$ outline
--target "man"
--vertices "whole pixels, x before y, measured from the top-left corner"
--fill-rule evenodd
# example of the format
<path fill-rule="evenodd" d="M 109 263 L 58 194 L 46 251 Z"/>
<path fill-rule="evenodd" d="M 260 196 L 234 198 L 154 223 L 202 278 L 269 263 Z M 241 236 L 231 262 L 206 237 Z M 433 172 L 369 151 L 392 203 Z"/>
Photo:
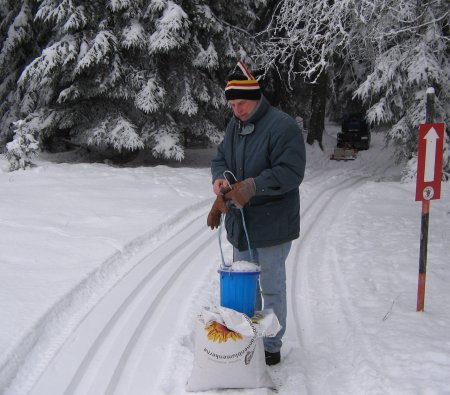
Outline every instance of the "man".
<path fill-rule="evenodd" d="M 260 279 L 260 293 L 257 297 L 257 310 L 264 308 L 273 310 L 283 328 L 274 338 L 264 338 L 267 365 L 273 365 L 280 362 L 280 351 L 286 326 L 287 305 L 286 300 L 286 280 L 285 263 L 293 240 L 299 237 L 300 225 L 300 209 L 299 186 L 303 179 L 305 167 L 305 148 L 302 133 L 295 120 L 285 113 L 271 106 L 262 94 L 259 83 L 243 62 L 239 61 L 229 77 L 225 89 L 225 95 L 234 115 L 227 126 L 224 138 L 211 165 L 213 190 L 217 197 L 206 222 L 213 229 L 219 226 L 222 213 L 226 213 L 225 224 L 228 240 L 233 246 L 233 261 L 251 261 L 251 255 L 261 268 Z M 252 255 L 248 248 L 240 210 L 242 206 L 252 251 Z M 235 176 L 237 182 L 230 186 L 224 175 L 230 172 Z M 232 201 L 232 208 L 228 209 L 227 201 Z"/>

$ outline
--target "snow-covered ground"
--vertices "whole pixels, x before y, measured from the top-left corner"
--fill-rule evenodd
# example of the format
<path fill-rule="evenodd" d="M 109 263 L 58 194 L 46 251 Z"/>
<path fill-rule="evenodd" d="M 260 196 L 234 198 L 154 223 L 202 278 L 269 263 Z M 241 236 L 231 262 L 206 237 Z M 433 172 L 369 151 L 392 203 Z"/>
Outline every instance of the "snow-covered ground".
<path fill-rule="evenodd" d="M 182 394 L 194 362 L 194 322 L 202 307 L 219 303 L 217 268 L 221 263 L 217 232 L 206 227 L 206 216 L 213 201 L 208 164 L 215 150 L 192 149 L 182 165 L 159 164 L 155 166 L 116 167 L 109 164 L 63 163 L 60 155 L 46 155 L 37 160 L 37 168 L 9 173 L 4 158 L 0 162 L 0 275 L 0 392 L 5 395 L 72 394 Z M 347 395 L 406 394 L 435 395 L 450 394 L 450 274 L 448 249 L 450 237 L 450 184 L 443 184 L 441 201 L 431 201 L 425 312 L 416 312 L 421 206 L 415 199 L 415 184 L 399 184 L 399 168 L 394 165 L 380 135 L 373 135 L 371 150 L 361 152 L 355 161 L 337 162 L 328 160 L 335 143 L 336 126 L 329 124 L 324 140 L 325 152 L 307 146 L 307 174 L 301 188 L 301 238 L 294 242 L 287 264 L 289 302 L 288 325 L 280 365 L 268 368 L 282 394 Z M 267 389 L 210 391 L 219 394 L 270 394 Z M 225 255 L 229 260 L 231 247 L 224 241 Z"/>

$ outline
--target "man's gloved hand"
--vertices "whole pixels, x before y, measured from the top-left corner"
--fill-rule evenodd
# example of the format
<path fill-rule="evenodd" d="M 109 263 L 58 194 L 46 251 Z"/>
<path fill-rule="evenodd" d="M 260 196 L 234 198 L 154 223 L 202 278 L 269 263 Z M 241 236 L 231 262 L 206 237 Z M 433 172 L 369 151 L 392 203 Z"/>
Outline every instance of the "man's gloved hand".
<path fill-rule="evenodd" d="M 210 211 L 207 218 L 207 225 L 213 230 L 219 227 L 221 218 L 221 214 L 225 214 L 228 212 L 228 208 L 225 201 L 224 196 L 220 195 L 219 194 L 216 198 Z"/>
<path fill-rule="evenodd" d="M 256 186 L 253 178 L 248 178 L 232 185 L 232 190 L 224 194 L 225 201 L 231 200 L 236 207 L 240 208 L 244 207 L 247 203 L 256 193 Z"/>

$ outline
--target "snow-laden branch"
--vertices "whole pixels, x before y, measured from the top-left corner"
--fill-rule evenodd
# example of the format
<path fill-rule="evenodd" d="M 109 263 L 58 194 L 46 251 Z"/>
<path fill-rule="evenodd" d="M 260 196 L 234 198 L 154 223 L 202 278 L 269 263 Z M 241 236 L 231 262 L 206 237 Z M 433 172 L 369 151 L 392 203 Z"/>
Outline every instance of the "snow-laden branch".
<path fill-rule="evenodd" d="M 161 17 L 156 23 L 156 31 L 150 36 L 149 43 L 149 50 L 152 52 L 166 52 L 181 47 L 185 42 L 185 37 L 190 24 L 188 16 L 180 6 L 168 0 L 167 8 L 165 8 Z"/>
<path fill-rule="evenodd" d="M 381 33 L 373 39 L 378 40 L 383 39 L 389 36 L 395 36 L 407 32 L 416 32 L 427 26 L 432 26 L 448 18 L 450 14 L 450 9 L 441 16 L 433 18 L 433 19 L 417 25 L 413 25 L 398 29 L 394 29 L 390 31 Z M 403 22 L 409 24 L 413 22 L 407 21 Z M 448 41 L 449 37 L 443 37 Z"/>

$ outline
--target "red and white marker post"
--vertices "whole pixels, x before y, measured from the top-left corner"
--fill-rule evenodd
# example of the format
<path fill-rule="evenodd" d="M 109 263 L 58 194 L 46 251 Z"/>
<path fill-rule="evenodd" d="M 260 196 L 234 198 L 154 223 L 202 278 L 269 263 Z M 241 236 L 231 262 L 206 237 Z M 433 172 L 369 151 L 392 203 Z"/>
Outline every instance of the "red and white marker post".
<path fill-rule="evenodd" d="M 424 311 L 425 288 L 426 276 L 427 255 L 428 233 L 430 200 L 440 199 L 441 188 L 442 168 L 444 135 L 445 123 L 428 123 L 419 125 L 418 159 L 417 168 L 416 201 L 422 201 L 421 235 L 420 240 L 419 275 L 418 280 L 417 311 Z M 429 116 L 427 107 L 427 123 L 431 116 Z"/>

